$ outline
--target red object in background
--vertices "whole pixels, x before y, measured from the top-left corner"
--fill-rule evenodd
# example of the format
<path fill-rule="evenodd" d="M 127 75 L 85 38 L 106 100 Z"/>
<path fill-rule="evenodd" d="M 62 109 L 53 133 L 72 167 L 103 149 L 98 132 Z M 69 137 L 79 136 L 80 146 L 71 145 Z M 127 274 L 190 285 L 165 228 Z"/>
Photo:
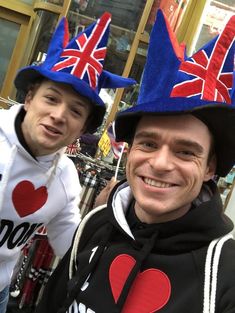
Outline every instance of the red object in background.
<path fill-rule="evenodd" d="M 147 24 L 153 25 L 155 21 L 157 9 L 161 8 L 166 16 L 170 24 L 173 31 L 175 31 L 179 25 L 180 22 L 182 18 L 182 14 L 187 5 L 189 1 L 190 0 L 155 0 L 153 4 L 151 12 L 149 16 Z"/>
<path fill-rule="evenodd" d="M 26 305 L 32 305 L 37 295 L 44 280 L 44 276 L 47 275 L 47 271 L 50 271 L 51 262 L 52 262 L 54 254 L 52 249 L 46 237 L 39 240 L 37 248 L 34 256 L 32 262 L 31 266 L 30 271 L 25 280 L 22 290 L 21 299 L 20 298 L 19 309 Z"/>

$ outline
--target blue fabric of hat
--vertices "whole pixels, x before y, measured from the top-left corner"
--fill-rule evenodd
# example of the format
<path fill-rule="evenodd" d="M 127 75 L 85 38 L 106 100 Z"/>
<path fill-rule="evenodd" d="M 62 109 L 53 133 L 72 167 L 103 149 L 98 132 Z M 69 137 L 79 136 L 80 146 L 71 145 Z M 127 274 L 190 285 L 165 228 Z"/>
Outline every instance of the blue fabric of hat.
<path fill-rule="evenodd" d="M 105 59 L 110 28 L 111 15 L 106 11 L 97 21 L 93 23 L 75 37 L 69 41 L 68 23 L 66 17 L 62 18 L 57 27 L 50 42 L 45 61 L 42 64 L 29 66 L 20 69 L 15 78 L 15 85 L 17 89 L 27 90 L 28 86 L 39 78 L 44 77 L 55 82 L 68 84 L 82 96 L 88 98 L 93 105 L 93 119 L 89 131 L 94 132 L 102 123 L 106 108 L 104 103 L 99 94 L 101 88 L 117 88 L 129 86 L 135 84 L 135 80 L 117 75 L 102 69 Z"/>
<path fill-rule="evenodd" d="M 234 138 L 235 130 L 235 77 L 234 73 L 235 29 L 235 16 L 232 16 L 227 23 L 223 31 L 200 49 L 190 57 L 187 57 L 186 52 L 185 45 L 180 45 L 167 20 L 163 12 L 159 9 L 157 13 L 157 17 L 150 36 L 149 48 L 138 98 L 136 105 L 117 114 L 115 123 L 117 140 L 131 142 L 135 129 L 137 123 L 142 116 L 147 114 L 154 115 L 171 115 L 191 113 L 201 120 L 207 125 L 214 137 L 217 160 L 217 174 L 220 176 L 225 176 L 235 163 L 235 142 Z"/>

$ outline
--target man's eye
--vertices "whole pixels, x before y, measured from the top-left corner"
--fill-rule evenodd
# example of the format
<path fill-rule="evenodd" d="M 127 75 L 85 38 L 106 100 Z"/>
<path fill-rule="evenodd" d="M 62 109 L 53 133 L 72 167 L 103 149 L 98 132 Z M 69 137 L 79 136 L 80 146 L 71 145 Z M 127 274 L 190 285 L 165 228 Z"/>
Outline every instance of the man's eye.
<path fill-rule="evenodd" d="M 152 147 L 153 145 L 153 143 L 148 142 L 144 142 L 143 145 L 147 147 Z"/>
<path fill-rule="evenodd" d="M 148 142 L 144 141 L 138 144 L 141 144 L 139 145 L 146 149 L 155 149 L 157 147 L 155 143 L 151 142 Z"/>
<path fill-rule="evenodd" d="M 73 113 L 77 116 L 81 116 L 82 114 L 80 110 L 76 109 L 71 108 L 73 109 L 71 109 L 72 113 Z"/>
<path fill-rule="evenodd" d="M 45 96 L 46 100 L 50 102 L 56 102 L 56 98 L 52 96 Z"/>
<path fill-rule="evenodd" d="M 195 156 L 195 153 L 191 151 L 185 150 L 181 150 L 183 151 L 179 151 L 178 154 L 183 156 L 186 157 L 191 157 Z"/>

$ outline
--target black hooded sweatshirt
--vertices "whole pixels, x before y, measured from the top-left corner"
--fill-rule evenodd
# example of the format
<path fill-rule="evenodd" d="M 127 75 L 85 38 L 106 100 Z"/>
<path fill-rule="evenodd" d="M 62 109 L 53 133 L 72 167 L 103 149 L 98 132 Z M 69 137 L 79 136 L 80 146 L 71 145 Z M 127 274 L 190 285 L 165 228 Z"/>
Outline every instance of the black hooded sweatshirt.
<path fill-rule="evenodd" d="M 222 313 L 235 313 L 235 243 L 230 233 L 233 228 L 233 224 L 223 212 L 221 199 L 215 183 L 210 181 L 203 189 L 187 214 L 175 220 L 163 223 L 147 225 L 139 221 L 134 212 L 134 200 L 130 188 L 126 182 L 119 183 L 112 192 L 109 198 L 107 206 L 101 206 L 90 212 L 82 221 L 74 238 L 72 247 L 61 261 L 49 280 L 35 313 L 60 313 L 64 312 L 73 313 L 77 312 L 84 313 Z"/>

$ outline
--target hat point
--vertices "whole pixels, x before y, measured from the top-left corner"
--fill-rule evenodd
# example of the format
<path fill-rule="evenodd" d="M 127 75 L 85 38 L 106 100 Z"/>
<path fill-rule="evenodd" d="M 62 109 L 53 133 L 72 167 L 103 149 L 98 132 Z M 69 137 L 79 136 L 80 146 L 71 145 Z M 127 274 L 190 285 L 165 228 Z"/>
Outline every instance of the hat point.
<path fill-rule="evenodd" d="M 168 33 L 168 37 L 170 41 L 175 54 L 179 60 L 183 60 L 184 59 L 186 46 L 185 44 L 179 44 L 178 40 L 175 33 L 174 33 L 166 16 L 162 9 L 159 9 L 157 12 L 157 19 L 162 19 L 154 25 L 161 27 L 161 25 L 165 25 L 163 26 L 166 27 L 166 32 Z"/>

